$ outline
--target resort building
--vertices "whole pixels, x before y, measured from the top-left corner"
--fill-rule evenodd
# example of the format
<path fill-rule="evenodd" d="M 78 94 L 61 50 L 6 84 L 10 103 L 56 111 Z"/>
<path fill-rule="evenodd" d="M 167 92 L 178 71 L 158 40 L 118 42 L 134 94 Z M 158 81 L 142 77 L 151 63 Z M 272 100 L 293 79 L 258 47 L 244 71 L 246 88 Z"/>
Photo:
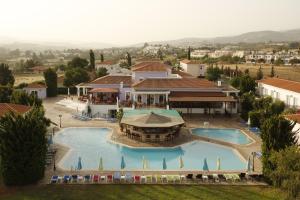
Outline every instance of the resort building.
<path fill-rule="evenodd" d="M 32 83 L 28 85 L 24 88 L 23 89 L 26 93 L 30 95 L 31 94 L 33 94 L 37 96 L 38 98 L 43 99 L 47 97 L 47 87 L 44 85 L 36 83 Z"/>
<path fill-rule="evenodd" d="M 194 60 L 189 60 L 185 59 L 185 60 L 180 61 L 180 66 L 183 70 L 183 71 L 192 75 L 192 76 L 199 77 L 204 77 L 206 72 L 206 65 L 201 63 L 200 61 Z"/>
<path fill-rule="evenodd" d="M 299 146 L 300 144 L 300 114 L 293 114 L 289 115 L 285 115 L 287 116 L 285 117 L 291 121 L 296 122 L 295 126 L 294 127 L 293 131 L 297 131 L 298 141 Z"/>
<path fill-rule="evenodd" d="M 300 109 L 300 82 L 292 81 L 283 79 L 275 78 L 267 78 L 258 81 L 258 91 L 261 96 L 270 96 L 275 99 L 281 100 L 281 101 L 285 102 L 286 106 L 291 107 L 293 107 L 297 109 Z"/>
<path fill-rule="evenodd" d="M 18 104 L 6 103 L 0 103 L 0 118 L 4 116 L 4 115 L 10 113 L 8 112 L 13 112 L 13 113 L 22 115 L 29 111 L 30 111 L 31 107 L 29 106 L 22 105 Z"/>
<path fill-rule="evenodd" d="M 184 113 L 210 113 L 212 114 L 237 113 L 237 102 L 236 98 L 239 91 L 233 88 L 227 88 L 205 79 L 195 78 L 185 72 L 176 72 L 172 73 L 171 66 L 158 62 L 143 62 L 132 66 L 132 75 L 108 75 L 97 79 L 88 83 L 83 83 L 76 86 L 79 100 L 84 101 L 89 101 L 93 116 L 98 113 L 113 113 L 120 107 L 131 109 L 154 108 L 175 109 Z"/>

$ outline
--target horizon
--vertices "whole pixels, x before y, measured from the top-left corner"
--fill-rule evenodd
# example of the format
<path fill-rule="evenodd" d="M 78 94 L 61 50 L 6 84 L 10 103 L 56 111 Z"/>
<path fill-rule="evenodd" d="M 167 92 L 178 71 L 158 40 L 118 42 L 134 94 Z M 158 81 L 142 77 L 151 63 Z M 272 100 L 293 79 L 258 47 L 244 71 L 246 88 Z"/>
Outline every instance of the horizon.
<path fill-rule="evenodd" d="M 21 1 L 13 0 L 2 3 L 4 8 L 0 14 L 0 22 L 2 25 L 1 36 L 9 39 L 18 41 L 60 43 L 104 43 L 119 46 L 123 46 L 137 44 L 147 42 L 174 40 L 185 38 L 207 38 L 233 36 L 249 32 L 263 31 L 267 30 L 276 31 L 282 31 L 296 29 L 300 28 L 296 19 L 300 18 L 300 14 L 297 9 L 300 5 L 299 1 L 293 0 L 283 1 L 279 0 L 270 5 L 269 1 L 254 0 L 250 2 L 246 2 L 239 0 L 230 0 L 225 2 L 221 2 L 214 0 L 208 2 L 203 0 L 177 0 L 176 2 L 168 0 L 161 2 L 157 0 L 149 2 L 141 2 L 137 0 L 131 0 L 123 1 L 119 0 L 105 1 L 90 0 L 86 1 L 79 0 L 75 1 L 66 0 L 62 1 L 56 0 L 51 1 L 47 0 L 42 2 L 35 0 Z M 284 15 L 277 14 L 287 9 L 289 12 Z M 218 2 L 218 7 L 213 6 Z M 199 27 L 194 25 L 199 23 Z M 255 15 L 252 13 L 255 9 Z"/>

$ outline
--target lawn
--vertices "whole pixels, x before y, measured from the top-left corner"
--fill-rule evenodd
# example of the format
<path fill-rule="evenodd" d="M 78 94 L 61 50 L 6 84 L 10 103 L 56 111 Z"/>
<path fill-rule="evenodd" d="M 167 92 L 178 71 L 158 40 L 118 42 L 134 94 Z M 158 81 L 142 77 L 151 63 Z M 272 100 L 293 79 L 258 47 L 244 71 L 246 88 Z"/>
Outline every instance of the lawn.
<path fill-rule="evenodd" d="M 127 200 L 131 199 L 136 200 L 144 200 L 151 199 L 156 200 L 160 199 L 164 200 L 169 199 L 192 200 L 193 199 L 202 200 L 215 200 L 219 199 L 226 200 L 280 200 L 285 198 L 284 192 L 281 191 L 268 186 L 233 186 L 211 185 L 45 185 L 41 186 L 31 186 L 19 188 L 0 189 L 0 199 L 11 200 L 44 200 L 49 199 L 57 200 L 61 199 L 65 200 L 82 199 L 88 200 L 99 199 L 103 199 L 107 200 L 112 199 L 118 199 Z"/>

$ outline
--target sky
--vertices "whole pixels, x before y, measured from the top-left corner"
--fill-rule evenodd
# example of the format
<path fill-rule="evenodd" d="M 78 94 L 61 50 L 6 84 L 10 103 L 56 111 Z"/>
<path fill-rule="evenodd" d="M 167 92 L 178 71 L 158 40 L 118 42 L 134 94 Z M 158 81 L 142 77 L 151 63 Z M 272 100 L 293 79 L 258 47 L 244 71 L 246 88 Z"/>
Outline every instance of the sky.
<path fill-rule="evenodd" d="M 125 45 L 153 41 L 169 40 L 190 37 L 210 37 L 235 35 L 251 31 L 272 30 L 279 31 L 300 28 L 300 14 L 299 10 L 300 6 L 300 0 L 0 0 L 0 36 L 19 40 L 28 41 L 68 42 L 83 43 L 88 43 L 93 42 L 106 43 L 118 45 Z"/>

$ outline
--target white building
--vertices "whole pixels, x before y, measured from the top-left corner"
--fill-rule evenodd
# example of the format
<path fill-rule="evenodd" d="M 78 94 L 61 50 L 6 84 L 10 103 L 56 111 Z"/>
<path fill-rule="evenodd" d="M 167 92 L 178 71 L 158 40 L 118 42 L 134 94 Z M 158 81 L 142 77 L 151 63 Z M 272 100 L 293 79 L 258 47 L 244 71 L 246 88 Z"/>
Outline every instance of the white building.
<path fill-rule="evenodd" d="M 258 81 L 258 91 L 261 96 L 270 96 L 275 99 L 281 100 L 281 101 L 285 102 L 286 106 L 290 107 L 294 107 L 298 109 L 300 109 L 300 82 L 292 81 L 283 79 L 275 78 L 267 78 Z"/>
<path fill-rule="evenodd" d="M 210 50 L 195 50 L 191 52 L 191 57 L 194 58 L 201 58 L 209 54 L 210 52 Z"/>
<path fill-rule="evenodd" d="M 33 84 L 30 84 L 26 87 L 22 89 L 26 92 L 26 93 L 30 95 L 30 94 L 34 94 L 37 95 L 38 98 L 43 99 L 47 97 L 47 87 L 44 85 L 36 83 L 31 83 Z"/>
<path fill-rule="evenodd" d="M 294 127 L 293 131 L 297 131 L 298 141 L 299 146 L 300 144 L 300 114 L 290 114 L 292 115 L 288 115 L 285 117 L 291 121 L 296 122 L 295 126 Z"/>
<path fill-rule="evenodd" d="M 199 61 L 195 60 L 189 60 L 185 59 L 185 60 L 180 61 L 180 66 L 183 70 L 185 72 L 192 75 L 192 76 L 197 77 L 204 77 L 206 73 L 206 68 L 207 68 L 205 64 L 203 64 Z"/>

